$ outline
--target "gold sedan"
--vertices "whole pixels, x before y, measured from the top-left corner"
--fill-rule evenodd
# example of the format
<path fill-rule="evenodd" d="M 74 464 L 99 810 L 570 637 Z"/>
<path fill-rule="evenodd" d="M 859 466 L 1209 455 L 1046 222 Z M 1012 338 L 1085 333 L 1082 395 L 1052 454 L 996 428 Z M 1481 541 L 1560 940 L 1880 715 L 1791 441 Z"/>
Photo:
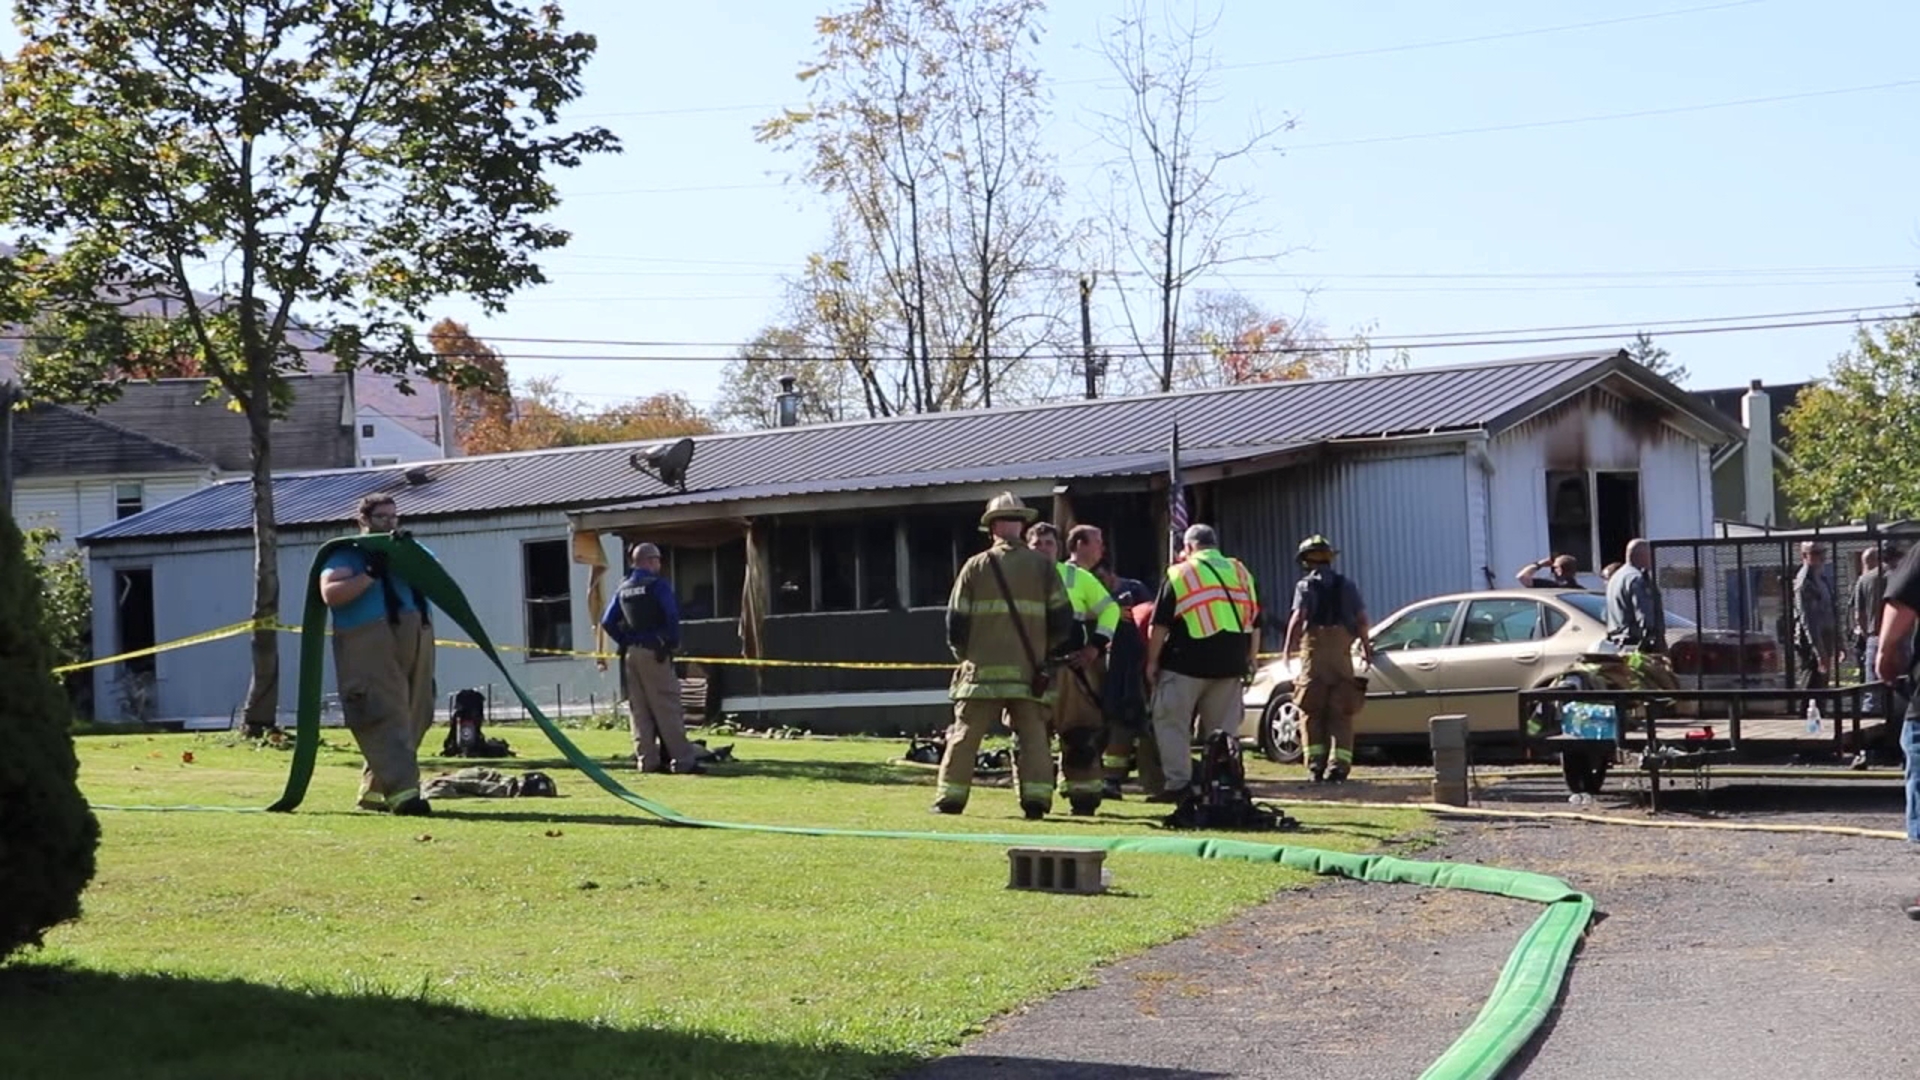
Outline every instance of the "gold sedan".
<path fill-rule="evenodd" d="M 1594 591 L 1520 588 L 1459 593 L 1423 599 L 1392 613 L 1373 628 L 1375 658 L 1369 668 L 1356 657 L 1356 668 L 1368 681 L 1367 705 L 1355 720 L 1355 741 L 1367 746 L 1426 745 L 1430 717 L 1441 714 L 1465 714 L 1474 743 L 1518 743 L 1517 691 L 1548 685 L 1605 638 L 1604 595 Z M 1781 653 L 1777 640 L 1765 633 L 1700 628 L 1689 619 L 1667 613 L 1668 656 L 1683 687 L 1717 689 L 1780 684 Z M 1260 667 L 1243 698 L 1246 720 L 1255 724 L 1262 752 L 1273 761 L 1294 763 L 1302 757 L 1297 709 L 1291 699 L 1298 661 L 1275 659 Z"/>

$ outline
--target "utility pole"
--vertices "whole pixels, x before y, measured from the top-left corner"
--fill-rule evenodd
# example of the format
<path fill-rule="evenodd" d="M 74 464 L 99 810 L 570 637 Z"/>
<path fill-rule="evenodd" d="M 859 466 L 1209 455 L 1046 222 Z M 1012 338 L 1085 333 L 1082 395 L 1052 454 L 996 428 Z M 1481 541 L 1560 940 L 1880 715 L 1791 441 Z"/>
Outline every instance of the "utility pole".
<path fill-rule="evenodd" d="M 1083 345 L 1083 368 L 1085 379 L 1085 396 L 1089 401 L 1098 397 L 1098 371 L 1093 350 L 1090 311 L 1090 296 L 1095 281 L 1092 275 L 1082 275 L 1079 280 L 1081 326 Z"/>

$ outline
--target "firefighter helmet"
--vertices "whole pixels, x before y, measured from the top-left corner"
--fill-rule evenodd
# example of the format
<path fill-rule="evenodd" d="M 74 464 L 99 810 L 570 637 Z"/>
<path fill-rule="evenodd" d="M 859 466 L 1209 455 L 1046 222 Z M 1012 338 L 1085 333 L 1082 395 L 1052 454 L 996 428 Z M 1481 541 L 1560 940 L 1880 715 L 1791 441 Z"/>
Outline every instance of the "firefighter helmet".
<path fill-rule="evenodd" d="M 1024 524 L 1034 522 L 1039 516 L 1037 511 L 1026 506 L 1020 499 L 1009 492 L 1002 492 L 989 501 L 980 521 L 981 531 L 987 531 L 994 520 L 1012 519 L 1019 520 Z"/>
<path fill-rule="evenodd" d="M 1303 561 L 1314 562 L 1330 562 L 1339 552 L 1324 535 L 1316 534 L 1302 541 L 1297 550 L 1297 557 Z"/>

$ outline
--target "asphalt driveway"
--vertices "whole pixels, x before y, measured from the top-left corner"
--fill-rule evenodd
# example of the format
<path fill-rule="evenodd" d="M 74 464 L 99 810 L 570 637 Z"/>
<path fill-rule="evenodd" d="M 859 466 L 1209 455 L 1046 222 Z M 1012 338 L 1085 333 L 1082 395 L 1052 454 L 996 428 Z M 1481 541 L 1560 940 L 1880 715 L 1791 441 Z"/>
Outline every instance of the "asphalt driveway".
<path fill-rule="evenodd" d="M 1597 915 L 1550 1024 L 1506 1074 L 1536 1080 L 1666 1077 L 1726 1080 L 1920 1076 L 1920 1051 L 1908 1029 L 1920 971 L 1920 924 L 1906 919 L 1899 906 L 1920 888 L 1920 851 L 1901 841 L 1805 834 L 1638 828 L 1576 823 L 1454 821 L 1439 825 L 1439 844 L 1409 857 L 1520 867 L 1558 876 L 1595 896 Z M 1329 880 L 1289 892 L 1227 924 L 1113 966 L 1089 989 L 1066 993 L 997 1023 L 958 1053 L 907 1074 L 913 1080 L 1076 1078 L 1175 1080 L 1224 1077 L 1355 1080 L 1418 1076 L 1473 1019 L 1537 906 L 1478 894 Z M 1822 786 L 1722 782 L 1704 797 L 1676 791 L 1663 817 L 1897 828 L 1901 796 L 1897 786 L 1843 782 Z M 1565 810 L 1564 790 L 1551 781 L 1523 781 L 1487 789 L 1489 804 Z M 1601 798 L 1604 813 L 1643 817 L 1621 793 Z M 1377 798 L 1388 790 L 1349 784 L 1342 794 Z"/>

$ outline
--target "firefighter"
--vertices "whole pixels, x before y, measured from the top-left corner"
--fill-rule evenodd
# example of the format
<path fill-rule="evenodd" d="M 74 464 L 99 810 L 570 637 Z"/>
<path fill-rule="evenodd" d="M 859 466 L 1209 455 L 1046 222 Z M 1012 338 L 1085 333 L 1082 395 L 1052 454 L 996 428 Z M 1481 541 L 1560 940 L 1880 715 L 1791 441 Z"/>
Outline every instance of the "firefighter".
<path fill-rule="evenodd" d="M 955 718 L 947 736 L 938 774 L 935 813 L 960 814 L 967 804 L 981 738 L 1004 715 L 1014 736 L 1018 800 L 1027 819 L 1040 819 L 1051 809 L 1054 785 L 1047 716 L 1057 693 L 1051 684 L 1052 660 L 1063 655 L 1072 641 L 1073 609 L 1059 575 L 1049 559 L 1021 543 L 1021 529 L 1038 515 L 1010 493 L 1002 493 L 988 502 L 979 526 L 992 537 L 991 546 L 963 564 L 952 586 L 945 616 L 947 643 L 958 664 L 950 686 Z"/>
<path fill-rule="evenodd" d="M 1254 579 L 1244 564 L 1221 553 L 1213 526 L 1197 523 L 1185 530 L 1183 555 L 1167 571 L 1155 604 L 1148 644 L 1147 681 L 1152 691 L 1152 721 L 1166 787 L 1147 801 L 1180 802 L 1192 781 L 1192 724 L 1197 711 L 1202 740 L 1219 730 L 1237 738 L 1243 711 L 1243 689 L 1254 667 L 1261 617 Z"/>
<path fill-rule="evenodd" d="M 1292 694 L 1300 716 L 1308 766 L 1313 782 L 1346 780 L 1354 758 L 1353 717 L 1363 708 L 1365 700 L 1352 663 L 1353 646 L 1358 641 L 1363 657 L 1370 663 L 1373 656 L 1369 622 L 1362 597 L 1355 583 L 1331 568 L 1337 551 L 1324 536 L 1314 535 L 1301 542 L 1296 555 L 1306 572 L 1298 584 L 1283 646 L 1283 655 L 1290 658 L 1298 651 L 1300 663 Z"/>
<path fill-rule="evenodd" d="M 417 751 L 433 719 L 435 656 L 429 604 L 419 589 L 390 570 L 385 553 L 345 545 L 330 554 L 320 581 L 321 598 L 331 611 L 336 680 L 343 717 L 365 759 L 357 802 L 360 808 L 406 816 L 430 815 L 430 803 L 422 796 Z M 393 497 L 375 493 L 362 499 L 356 514 L 363 535 L 394 532 L 400 519 Z"/>
<path fill-rule="evenodd" d="M 1068 534 L 1069 561 L 1059 562 L 1059 530 L 1049 522 L 1038 522 L 1027 529 L 1027 545 L 1056 563 L 1075 616 L 1067 664 L 1058 674 L 1060 683 L 1051 714 L 1052 733 L 1059 739 L 1061 787 L 1074 815 L 1085 816 L 1096 813 L 1104 788 L 1100 762 L 1105 733 L 1101 688 L 1107 673 L 1106 654 L 1120 619 L 1119 605 L 1091 569 L 1104 554 L 1102 532 L 1092 525 L 1075 525 Z"/>

